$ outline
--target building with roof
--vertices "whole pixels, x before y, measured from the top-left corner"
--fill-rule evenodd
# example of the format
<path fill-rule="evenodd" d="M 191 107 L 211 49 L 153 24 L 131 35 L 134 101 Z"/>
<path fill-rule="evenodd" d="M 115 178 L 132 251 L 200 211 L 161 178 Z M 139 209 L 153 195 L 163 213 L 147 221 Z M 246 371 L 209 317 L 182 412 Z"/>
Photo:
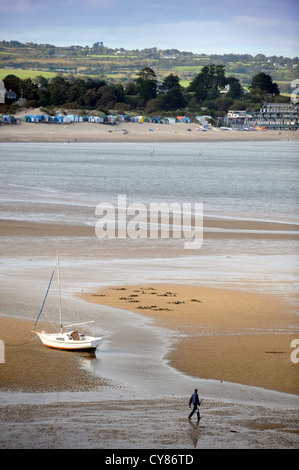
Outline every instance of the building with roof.
<path fill-rule="evenodd" d="M 299 130 L 299 117 L 298 106 L 291 103 L 264 103 L 260 110 L 252 113 L 238 110 L 229 110 L 225 118 L 225 121 L 228 126 L 247 127 L 262 127 L 266 129 L 279 130 Z"/>
<path fill-rule="evenodd" d="M 254 127 L 265 127 L 266 129 L 289 130 L 299 130 L 299 116 L 298 107 L 291 103 L 265 103 L 258 112 L 253 113 L 251 118 L 249 119 L 248 124 Z"/>

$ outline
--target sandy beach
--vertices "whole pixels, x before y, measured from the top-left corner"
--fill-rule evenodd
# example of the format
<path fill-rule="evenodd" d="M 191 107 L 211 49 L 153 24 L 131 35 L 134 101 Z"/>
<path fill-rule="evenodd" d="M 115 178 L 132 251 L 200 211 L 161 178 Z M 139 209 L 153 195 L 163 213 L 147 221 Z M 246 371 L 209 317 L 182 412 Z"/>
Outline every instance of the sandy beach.
<path fill-rule="evenodd" d="M 85 352 L 77 355 L 44 347 L 31 332 L 32 322 L 13 318 L 0 317 L 1 336 L 5 339 L 5 364 L 0 364 L 1 400 L 1 425 L 0 448 L 5 449 L 102 449 L 104 457 L 110 449 L 134 449 L 134 455 L 138 455 L 138 449 L 194 449 L 281 448 L 298 448 L 298 423 L 297 418 L 298 396 L 298 376 L 295 364 L 290 372 L 289 351 L 293 317 L 287 314 L 281 332 L 281 308 L 287 308 L 286 304 L 262 295 L 177 285 L 141 285 L 112 287 L 84 295 L 84 303 L 95 302 L 95 308 L 105 303 L 122 308 L 139 299 L 142 309 L 138 309 L 138 317 L 147 319 L 149 314 L 154 320 L 153 336 L 148 338 L 146 324 L 128 316 L 128 311 L 121 309 L 117 320 L 111 309 L 106 312 L 113 323 L 124 319 L 121 334 L 128 340 L 130 355 L 123 351 L 109 358 L 109 349 L 101 349 L 94 360 L 103 365 L 107 361 L 108 370 L 102 369 L 102 376 L 86 366 L 91 360 Z M 200 424 L 188 420 L 188 397 L 195 387 L 199 388 L 202 401 Z M 160 328 L 172 328 L 171 347 L 167 356 L 168 367 L 161 357 L 166 353 L 158 350 L 155 338 Z M 115 374 L 120 379 L 120 369 L 126 366 L 133 382 L 139 377 L 140 386 L 129 386 L 116 380 L 104 378 L 116 362 L 120 361 Z M 238 385 L 226 381 L 235 378 L 239 382 L 252 384 L 254 376 L 256 387 Z M 133 343 L 138 357 L 143 349 L 145 359 L 138 362 L 132 353 Z M 263 389 L 262 386 L 292 392 L 287 394 Z M 216 377 L 213 381 L 196 378 L 197 374 Z M 193 379 L 188 375 L 174 374 L 174 367 L 191 374 Z M 148 348 L 153 348 L 150 361 Z M 265 317 L 265 313 L 270 316 L 271 324 Z M 225 315 L 229 309 L 230 319 Z"/>
<path fill-rule="evenodd" d="M 264 141 L 299 140 L 299 133 L 290 131 L 264 131 L 260 130 L 256 131 L 233 131 L 215 130 L 204 131 L 195 123 L 179 123 L 158 125 L 151 123 L 120 123 L 114 126 L 84 122 L 82 123 L 60 124 L 34 123 L 28 123 L 20 121 L 18 124 L 0 126 L 0 142 L 99 142 L 147 142 L 151 143 L 166 142 L 221 142 Z M 128 133 L 123 133 L 125 128 Z"/>
<path fill-rule="evenodd" d="M 285 392 L 299 394 L 299 378 L 296 364 L 290 362 L 290 343 L 295 334 L 296 317 L 290 305 L 273 297 L 252 292 L 242 292 L 229 289 L 214 289 L 196 286 L 162 285 L 155 285 L 114 287 L 101 290 L 96 293 L 84 293 L 81 297 L 87 301 L 119 308 L 132 310 L 139 314 L 153 317 L 159 326 L 177 331 L 177 337 L 175 343 L 167 358 L 173 367 L 191 376 L 216 379 L 256 386 Z"/>
<path fill-rule="evenodd" d="M 166 357 L 167 362 L 176 369 L 190 376 L 226 381 L 255 386 L 299 395 L 299 379 L 296 365 L 290 361 L 290 343 L 296 334 L 296 316 L 288 303 L 270 296 L 251 292 L 242 292 L 230 289 L 216 289 L 194 286 L 170 285 L 154 285 L 110 287 L 94 293 L 84 293 L 79 296 L 86 301 L 123 310 L 129 310 L 154 319 L 155 325 L 172 331 L 172 346 Z M 82 357 L 89 357 L 88 353 L 76 355 L 45 348 L 32 331 L 32 322 L 14 318 L 0 317 L 0 325 L 1 337 L 5 344 L 6 359 L 0 370 L 0 381 L 2 389 L 27 392 L 88 390 L 105 385 L 105 381 L 82 370 L 78 373 Z M 40 324 L 39 329 L 47 328 L 48 324 Z M 31 364 L 31 368 L 26 368 L 26 364 Z"/>
<path fill-rule="evenodd" d="M 53 392 L 70 391 L 95 390 L 99 387 L 104 386 L 108 383 L 80 368 L 80 360 L 89 354 L 74 355 L 61 351 L 57 351 L 42 347 L 41 343 L 36 334 L 32 332 L 33 324 L 29 321 L 14 318 L 0 317 L 0 324 L 1 338 L 5 345 L 5 363 L 0 366 L 0 382 L 2 391 L 27 392 Z M 40 327 L 48 328 L 48 324 L 41 323 Z"/>

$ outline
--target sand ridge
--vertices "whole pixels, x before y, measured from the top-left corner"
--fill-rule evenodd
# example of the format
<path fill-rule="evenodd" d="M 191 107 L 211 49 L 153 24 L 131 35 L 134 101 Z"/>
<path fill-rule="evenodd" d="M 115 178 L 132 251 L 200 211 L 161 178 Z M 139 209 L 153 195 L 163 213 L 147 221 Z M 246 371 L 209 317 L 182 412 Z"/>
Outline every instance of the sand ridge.
<path fill-rule="evenodd" d="M 157 325 L 176 331 L 174 345 L 168 356 L 169 363 L 177 369 L 195 377 L 218 379 L 292 393 L 299 393 L 299 380 L 297 366 L 290 361 L 290 342 L 299 334 L 295 327 L 297 320 L 292 308 L 287 302 L 274 296 L 261 294 L 254 292 L 193 286 L 156 284 L 139 286 L 122 286 L 102 289 L 97 292 L 81 294 L 80 297 L 90 302 L 133 311 L 139 314 L 154 318 Z"/>

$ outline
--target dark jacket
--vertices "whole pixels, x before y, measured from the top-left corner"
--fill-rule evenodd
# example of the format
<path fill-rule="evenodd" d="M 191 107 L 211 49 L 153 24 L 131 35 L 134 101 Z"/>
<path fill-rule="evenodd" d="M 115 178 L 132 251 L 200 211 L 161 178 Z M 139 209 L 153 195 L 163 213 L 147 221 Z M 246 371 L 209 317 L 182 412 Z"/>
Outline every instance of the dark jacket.
<path fill-rule="evenodd" d="M 193 404 L 193 406 L 199 406 L 200 404 L 199 398 L 197 393 L 195 391 L 190 398 L 189 403 L 189 405 Z"/>

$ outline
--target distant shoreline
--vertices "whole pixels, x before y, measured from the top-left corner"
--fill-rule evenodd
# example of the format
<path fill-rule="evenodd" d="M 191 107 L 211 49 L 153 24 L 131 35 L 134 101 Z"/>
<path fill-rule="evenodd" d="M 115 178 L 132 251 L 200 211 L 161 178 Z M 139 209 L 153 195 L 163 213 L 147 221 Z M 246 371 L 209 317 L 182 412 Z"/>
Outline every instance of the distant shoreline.
<path fill-rule="evenodd" d="M 269 130 L 265 131 L 259 130 L 255 131 L 219 130 L 209 130 L 205 131 L 200 128 L 198 124 L 192 123 L 172 123 L 168 124 L 138 123 L 120 123 L 116 125 L 109 125 L 85 122 L 79 123 L 63 124 L 41 123 L 31 123 L 21 122 L 17 124 L 0 126 L 0 142 L 43 143 L 54 143 L 61 142 L 70 143 L 117 142 L 121 143 L 125 142 L 136 143 L 142 142 L 147 143 L 170 142 L 194 142 L 198 143 L 211 142 L 244 142 L 248 141 L 252 142 L 267 141 L 297 141 L 299 138 L 299 132 L 293 131 L 277 131 Z"/>

